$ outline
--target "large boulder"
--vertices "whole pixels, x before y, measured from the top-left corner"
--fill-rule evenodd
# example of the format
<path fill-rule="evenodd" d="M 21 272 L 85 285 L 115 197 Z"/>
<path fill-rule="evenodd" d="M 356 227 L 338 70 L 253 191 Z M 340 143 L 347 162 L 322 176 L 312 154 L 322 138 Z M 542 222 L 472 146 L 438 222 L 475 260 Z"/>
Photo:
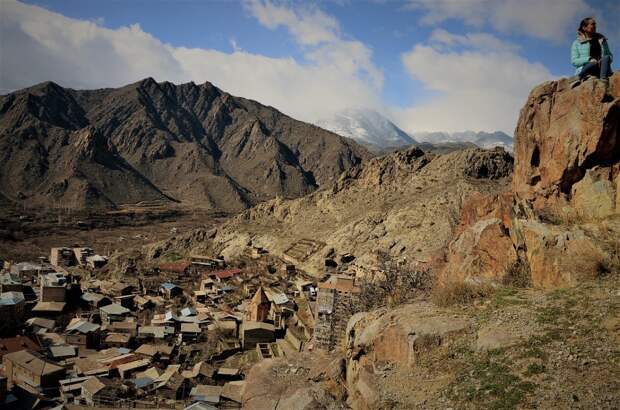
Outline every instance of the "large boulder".
<path fill-rule="evenodd" d="M 245 387 L 242 394 L 242 404 L 244 409 L 264 410 L 287 409 L 295 410 L 334 409 L 343 409 L 341 400 L 345 393 L 343 392 L 344 366 L 342 359 L 322 352 L 304 353 L 297 356 L 262 360 L 251 368 L 246 378 Z"/>

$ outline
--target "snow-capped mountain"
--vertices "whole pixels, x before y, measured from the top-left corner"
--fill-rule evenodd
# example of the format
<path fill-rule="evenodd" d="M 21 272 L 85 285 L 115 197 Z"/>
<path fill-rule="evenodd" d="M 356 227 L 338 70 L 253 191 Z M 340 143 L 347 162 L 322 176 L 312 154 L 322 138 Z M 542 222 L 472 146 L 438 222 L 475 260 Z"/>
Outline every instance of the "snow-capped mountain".
<path fill-rule="evenodd" d="M 441 132 L 422 132 L 413 134 L 416 140 L 432 144 L 451 143 L 462 143 L 469 142 L 486 149 L 500 146 L 509 151 L 513 151 L 513 138 L 501 131 L 491 132 L 493 133 L 483 132 L 466 131 L 453 133 Z"/>
<path fill-rule="evenodd" d="M 367 109 L 347 109 L 336 114 L 331 118 L 325 119 L 317 122 L 316 125 L 345 137 L 351 138 L 362 144 L 375 146 L 381 148 L 390 148 L 406 146 L 417 143 L 414 139 L 381 114 L 373 110 Z"/>

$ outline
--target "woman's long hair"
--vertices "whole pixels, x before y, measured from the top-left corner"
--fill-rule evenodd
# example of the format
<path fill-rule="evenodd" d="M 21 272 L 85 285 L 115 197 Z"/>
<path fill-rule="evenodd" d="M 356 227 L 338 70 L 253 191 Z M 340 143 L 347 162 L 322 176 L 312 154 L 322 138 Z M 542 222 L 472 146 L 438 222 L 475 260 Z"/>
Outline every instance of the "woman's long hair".
<path fill-rule="evenodd" d="M 591 21 L 595 21 L 593 17 L 587 17 L 582 20 L 581 21 L 578 29 L 577 32 L 583 35 L 585 35 L 584 29 Z"/>

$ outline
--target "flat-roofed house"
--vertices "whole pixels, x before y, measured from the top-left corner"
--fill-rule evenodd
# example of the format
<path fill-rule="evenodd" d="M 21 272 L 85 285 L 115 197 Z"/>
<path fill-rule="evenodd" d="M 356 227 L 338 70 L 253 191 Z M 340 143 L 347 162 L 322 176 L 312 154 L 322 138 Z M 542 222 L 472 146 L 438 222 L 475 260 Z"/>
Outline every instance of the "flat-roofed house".
<path fill-rule="evenodd" d="M 179 296 L 183 294 L 183 289 L 179 286 L 170 282 L 165 282 L 160 286 L 160 290 L 159 291 L 162 296 L 167 299 L 171 299 L 177 296 Z"/>
<path fill-rule="evenodd" d="M 111 304 L 112 302 L 111 298 L 102 294 L 93 292 L 86 292 L 81 295 L 81 300 L 85 303 L 91 308 L 95 309 Z"/>
<path fill-rule="evenodd" d="M 57 247 L 51 248 L 50 255 L 50 263 L 54 266 L 63 267 L 76 266 L 77 262 L 73 249 L 65 247 Z"/>
<path fill-rule="evenodd" d="M 70 281 L 68 277 L 65 274 L 56 272 L 39 275 L 40 293 L 39 302 L 65 302 L 66 299 L 67 287 Z"/>
<path fill-rule="evenodd" d="M 342 275 L 332 275 L 328 280 L 319 284 L 319 289 L 317 297 L 317 318 L 315 324 L 315 328 L 314 335 L 317 347 L 329 351 L 341 346 L 344 340 L 346 326 L 348 321 L 352 314 L 351 306 L 361 291 L 361 289 L 357 286 L 353 277 Z"/>

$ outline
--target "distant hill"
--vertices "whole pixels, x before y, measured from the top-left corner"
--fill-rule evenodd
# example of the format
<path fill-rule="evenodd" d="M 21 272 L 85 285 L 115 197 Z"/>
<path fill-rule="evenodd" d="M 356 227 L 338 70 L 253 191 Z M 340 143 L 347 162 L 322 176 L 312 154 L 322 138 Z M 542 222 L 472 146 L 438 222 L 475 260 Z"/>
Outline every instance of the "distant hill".
<path fill-rule="evenodd" d="M 121 88 L 77 91 L 47 82 L 0 97 L 0 198 L 42 206 L 77 208 L 103 208 L 144 202 L 177 203 L 197 207 L 229 211 L 237 211 L 276 196 L 291 198 L 301 196 L 334 179 L 342 172 L 372 156 L 368 151 L 354 142 L 312 125 L 295 120 L 272 108 L 251 100 L 232 96 L 207 83 L 200 85 L 192 83 L 177 85 L 148 78 Z"/>
<path fill-rule="evenodd" d="M 489 133 L 485 132 L 464 131 L 451 133 L 443 132 L 426 132 L 414 133 L 414 138 L 422 143 L 429 143 L 434 145 L 445 144 L 455 144 L 470 143 L 485 149 L 496 147 L 502 147 L 509 151 L 513 150 L 513 138 L 501 131 Z"/>

